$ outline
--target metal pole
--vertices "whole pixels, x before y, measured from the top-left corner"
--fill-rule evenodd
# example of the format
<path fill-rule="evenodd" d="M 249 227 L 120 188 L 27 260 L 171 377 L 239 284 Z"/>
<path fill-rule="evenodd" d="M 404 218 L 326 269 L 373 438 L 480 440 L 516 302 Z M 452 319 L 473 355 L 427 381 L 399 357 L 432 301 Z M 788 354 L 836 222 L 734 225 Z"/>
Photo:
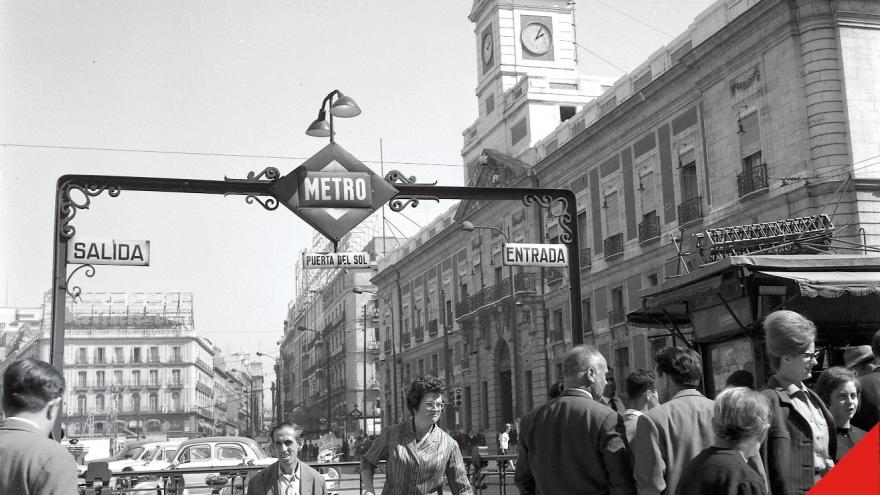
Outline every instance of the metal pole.
<path fill-rule="evenodd" d="M 367 304 L 363 305 L 364 329 L 364 337 L 363 360 L 363 399 L 362 397 L 363 405 L 363 431 L 365 436 L 367 433 Z"/>
<path fill-rule="evenodd" d="M 331 395 L 330 360 L 330 351 L 328 339 L 322 333 L 322 337 L 323 337 L 326 355 L 326 364 L 325 369 L 327 393 L 327 417 L 328 433 L 332 432 L 331 423 Z"/>

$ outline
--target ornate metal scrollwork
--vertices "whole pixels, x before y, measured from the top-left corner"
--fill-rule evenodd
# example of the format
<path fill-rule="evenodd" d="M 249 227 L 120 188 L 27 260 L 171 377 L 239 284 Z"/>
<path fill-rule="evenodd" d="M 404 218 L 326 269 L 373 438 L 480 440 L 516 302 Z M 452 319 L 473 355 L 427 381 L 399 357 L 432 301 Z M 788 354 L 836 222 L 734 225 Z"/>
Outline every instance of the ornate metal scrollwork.
<path fill-rule="evenodd" d="M 397 212 L 405 210 L 407 206 L 417 207 L 420 200 L 432 200 L 438 202 L 440 201 L 436 196 L 424 195 L 418 195 L 403 193 L 399 193 L 388 203 L 391 210 Z M 385 180 L 393 185 L 396 184 L 401 184 L 421 186 L 433 186 L 437 184 L 437 180 L 432 183 L 417 183 L 415 176 L 407 176 L 396 170 L 391 170 L 385 176 Z"/>
<path fill-rule="evenodd" d="M 573 231 L 571 226 L 575 220 L 568 211 L 568 200 L 563 197 L 554 197 L 547 195 L 526 195 L 523 199 L 523 204 L 528 207 L 536 203 L 543 208 L 547 208 L 550 212 L 550 216 L 558 218 L 557 222 L 561 230 L 560 239 L 564 244 L 570 244 L 573 240 Z M 562 212 L 558 215 L 554 215 L 552 211 L 554 204 L 558 204 Z"/>
<path fill-rule="evenodd" d="M 65 286 L 67 294 L 71 297 L 75 304 L 80 297 L 82 292 L 81 286 L 74 286 L 69 289 L 70 282 L 74 275 L 81 269 L 85 269 L 85 275 L 90 278 L 95 275 L 95 269 L 93 265 L 89 264 L 83 264 L 78 266 L 68 275 Z"/>
<path fill-rule="evenodd" d="M 257 175 L 253 170 L 249 172 L 246 179 L 234 179 L 224 176 L 224 180 L 228 182 L 271 182 L 281 177 L 280 171 L 275 167 L 267 167 Z M 260 180 L 263 176 L 268 180 Z"/>
<path fill-rule="evenodd" d="M 255 201 L 265 208 L 264 209 L 271 211 L 277 209 L 279 202 L 273 197 L 269 197 L 264 201 L 260 199 L 260 197 L 252 195 L 248 195 L 245 200 L 247 204 L 251 204 Z"/>
<path fill-rule="evenodd" d="M 75 227 L 69 224 L 76 215 L 78 209 L 88 209 L 90 206 L 91 198 L 99 195 L 106 190 L 111 197 L 118 197 L 122 189 L 117 185 L 103 185 L 70 183 L 66 183 L 61 189 L 60 207 L 60 213 L 59 218 L 61 222 L 60 235 L 68 240 L 75 235 L 76 231 Z M 70 195 L 73 190 L 80 192 L 83 196 L 83 200 L 79 202 Z"/>

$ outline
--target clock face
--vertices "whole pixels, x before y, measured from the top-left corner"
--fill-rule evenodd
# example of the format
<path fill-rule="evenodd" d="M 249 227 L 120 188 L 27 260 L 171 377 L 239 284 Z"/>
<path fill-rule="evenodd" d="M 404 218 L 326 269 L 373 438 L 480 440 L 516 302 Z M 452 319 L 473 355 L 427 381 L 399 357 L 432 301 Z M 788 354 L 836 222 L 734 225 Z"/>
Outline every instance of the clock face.
<path fill-rule="evenodd" d="M 552 36 L 549 28 L 545 25 L 539 22 L 531 22 L 522 28 L 521 35 L 521 41 L 524 48 L 531 54 L 537 56 L 546 54 L 550 49 L 552 45 Z"/>
<path fill-rule="evenodd" d="M 485 33 L 482 39 L 481 50 L 482 62 L 483 60 L 484 65 L 488 65 L 492 62 L 494 50 L 494 46 L 493 39 L 491 33 Z"/>

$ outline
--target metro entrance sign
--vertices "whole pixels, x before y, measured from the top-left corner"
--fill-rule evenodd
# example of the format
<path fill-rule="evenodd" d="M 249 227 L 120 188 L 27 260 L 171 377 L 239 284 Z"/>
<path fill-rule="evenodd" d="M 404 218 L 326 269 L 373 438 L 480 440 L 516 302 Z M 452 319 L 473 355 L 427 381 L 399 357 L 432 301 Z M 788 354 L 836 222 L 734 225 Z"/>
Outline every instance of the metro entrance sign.
<path fill-rule="evenodd" d="M 397 194 L 398 190 L 371 170 L 336 143 L 330 143 L 284 177 L 273 182 L 269 187 L 271 194 L 288 208 L 335 244 L 347 233 Z"/>

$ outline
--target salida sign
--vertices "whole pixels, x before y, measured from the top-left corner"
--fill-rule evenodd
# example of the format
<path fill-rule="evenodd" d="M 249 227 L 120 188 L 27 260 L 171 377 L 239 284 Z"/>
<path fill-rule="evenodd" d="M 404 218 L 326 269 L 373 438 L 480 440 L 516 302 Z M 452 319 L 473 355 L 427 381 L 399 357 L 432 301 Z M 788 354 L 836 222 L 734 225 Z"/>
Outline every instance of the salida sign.
<path fill-rule="evenodd" d="M 150 255 L 150 240 L 126 240 L 114 239 L 106 240 L 74 237 L 67 245 L 67 262 L 71 264 L 112 265 L 148 266 Z"/>
<path fill-rule="evenodd" d="M 284 177 L 275 181 L 269 188 L 273 196 L 310 225 L 335 243 L 356 226 L 397 194 L 397 190 L 336 143 L 330 143 Z"/>

